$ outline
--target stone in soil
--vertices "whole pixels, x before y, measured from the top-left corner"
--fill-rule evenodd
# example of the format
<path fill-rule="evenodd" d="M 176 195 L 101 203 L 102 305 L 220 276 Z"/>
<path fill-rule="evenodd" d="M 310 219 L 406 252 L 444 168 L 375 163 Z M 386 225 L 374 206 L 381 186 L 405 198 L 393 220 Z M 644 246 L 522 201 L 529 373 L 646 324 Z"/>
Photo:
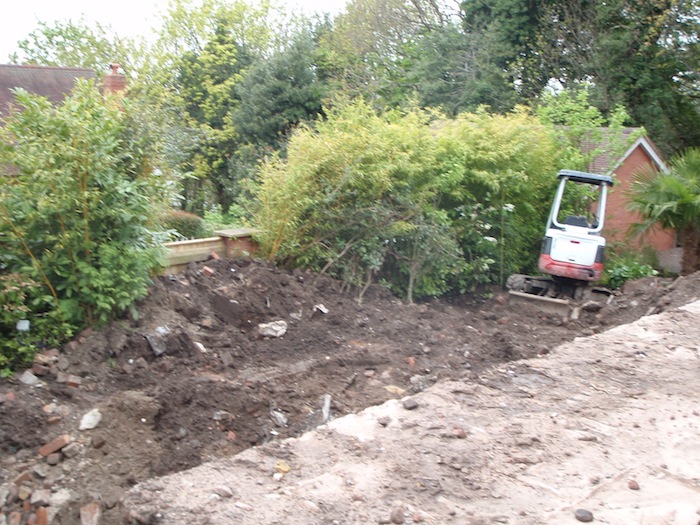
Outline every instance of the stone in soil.
<path fill-rule="evenodd" d="M 575 517 L 578 521 L 583 522 L 592 522 L 594 519 L 593 514 L 589 511 L 585 509 L 577 509 L 575 512 Z"/>

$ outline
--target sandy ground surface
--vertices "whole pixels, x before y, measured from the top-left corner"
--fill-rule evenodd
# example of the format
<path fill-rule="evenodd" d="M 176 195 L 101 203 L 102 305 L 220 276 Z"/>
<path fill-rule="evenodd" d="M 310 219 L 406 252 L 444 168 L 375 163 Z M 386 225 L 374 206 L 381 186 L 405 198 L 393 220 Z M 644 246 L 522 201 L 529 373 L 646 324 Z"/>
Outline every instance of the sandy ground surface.
<path fill-rule="evenodd" d="M 695 525 L 700 522 L 700 301 L 564 344 L 543 357 L 520 360 L 483 370 L 475 380 L 440 382 L 420 393 L 395 399 L 353 415 L 338 418 L 300 437 L 254 447 L 231 458 L 206 463 L 194 469 L 141 483 L 126 493 L 125 508 L 132 523 L 203 524 L 459 523 L 562 524 L 589 521 L 612 524 L 662 524 Z"/>

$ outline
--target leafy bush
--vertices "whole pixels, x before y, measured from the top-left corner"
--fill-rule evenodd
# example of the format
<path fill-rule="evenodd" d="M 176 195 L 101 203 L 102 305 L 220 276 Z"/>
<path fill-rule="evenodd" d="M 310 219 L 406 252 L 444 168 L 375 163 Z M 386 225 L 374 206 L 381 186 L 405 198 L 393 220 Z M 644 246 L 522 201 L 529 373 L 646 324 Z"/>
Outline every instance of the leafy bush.
<path fill-rule="evenodd" d="M 638 261 L 632 255 L 627 255 L 622 257 L 613 257 L 606 265 L 604 273 L 604 281 L 608 287 L 615 289 L 619 288 L 629 280 L 639 279 L 658 275 L 658 273 L 651 265 Z"/>
<path fill-rule="evenodd" d="M 162 215 L 161 222 L 165 230 L 174 230 L 181 238 L 188 239 L 205 238 L 208 233 L 204 220 L 195 214 L 180 210 L 169 210 Z"/>
<path fill-rule="evenodd" d="M 342 102 L 326 112 L 327 119 L 317 124 L 316 129 L 302 128 L 291 137 L 286 161 L 276 157 L 263 165 L 256 195 L 255 224 L 263 253 L 278 262 L 328 272 L 363 291 L 372 282 L 380 279 L 411 301 L 415 297 L 437 295 L 453 290 L 472 290 L 486 282 L 503 282 L 507 275 L 535 263 L 542 229 L 551 203 L 540 195 L 554 192 L 557 154 L 549 129 L 522 110 L 506 116 L 492 116 L 483 111 L 450 120 L 435 112 L 413 109 L 376 114 L 364 102 Z"/>
<path fill-rule="evenodd" d="M 240 227 L 244 226 L 247 222 L 246 217 L 246 213 L 243 207 L 239 204 L 232 204 L 227 213 L 223 213 L 221 205 L 216 205 L 204 212 L 204 220 L 205 226 L 208 232 L 213 232 L 217 230 Z"/>
<path fill-rule="evenodd" d="M 70 325 L 64 321 L 58 310 L 53 307 L 53 297 L 45 295 L 42 285 L 31 279 L 18 274 L 0 274 L 0 343 L 2 347 L 0 354 L 0 376 L 5 376 L 13 367 L 29 364 L 38 346 L 54 346 L 72 335 L 73 331 Z M 30 331 L 18 330 L 18 322 L 31 319 Z"/>
<path fill-rule="evenodd" d="M 0 256 L 0 273 L 6 293 L 0 340 L 4 365 L 11 365 L 26 349 L 45 344 L 57 344 L 81 326 L 101 324 L 130 308 L 134 301 L 146 294 L 151 270 L 161 263 L 163 252 L 150 227 L 161 200 L 167 196 L 158 177 L 154 175 L 149 158 L 152 146 L 147 135 L 132 118 L 128 101 L 105 100 L 93 83 L 79 81 L 72 95 L 56 107 L 44 98 L 18 90 L 15 96 L 21 110 L 9 116 L 0 130 L 0 165 L 11 166 L 3 175 L 0 191 L 0 236 L 3 246 Z M 20 314 L 30 320 L 32 329 L 20 342 L 12 324 Z"/>

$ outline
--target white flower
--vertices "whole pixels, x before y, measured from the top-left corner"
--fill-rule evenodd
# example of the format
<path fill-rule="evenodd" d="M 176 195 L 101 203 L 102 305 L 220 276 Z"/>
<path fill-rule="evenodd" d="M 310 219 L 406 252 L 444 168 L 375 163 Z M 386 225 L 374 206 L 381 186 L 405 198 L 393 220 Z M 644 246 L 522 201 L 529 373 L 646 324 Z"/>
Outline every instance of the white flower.
<path fill-rule="evenodd" d="M 493 237 L 487 236 L 483 236 L 484 240 L 485 240 L 492 243 L 497 243 L 497 239 Z"/>
<path fill-rule="evenodd" d="M 503 206 L 505 212 L 513 212 L 515 208 L 514 204 L 510 203 L 508 203 Z"/>

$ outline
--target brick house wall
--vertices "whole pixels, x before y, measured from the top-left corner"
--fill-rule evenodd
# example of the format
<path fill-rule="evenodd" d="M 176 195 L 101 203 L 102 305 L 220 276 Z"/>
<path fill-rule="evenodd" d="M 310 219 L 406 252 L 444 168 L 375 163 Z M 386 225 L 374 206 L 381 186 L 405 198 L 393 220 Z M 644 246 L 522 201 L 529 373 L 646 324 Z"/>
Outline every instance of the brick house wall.
<path fill-rule="evenodd" d="M 643 237 L 631 238 L 627 237 L 627 232 L 632 224 L 641 222 L 641 216 L 628 210 L 629 199 L 627 193 L 636 173 L 641 169 L 650 166 L 659 171 L 667 171 L 667 167 L 660 155 L 648 137 L 641 137 L 634 142 L 613 170 L 615 178 L 615 185 L 608 195 L 608 202 L 606 210 L 606 220 L 604 234 L 609 244 L 635 249 L 646 247 L 651 248 L 658 253 L 677 248 L 676 232 L 655 227 Z"/>

